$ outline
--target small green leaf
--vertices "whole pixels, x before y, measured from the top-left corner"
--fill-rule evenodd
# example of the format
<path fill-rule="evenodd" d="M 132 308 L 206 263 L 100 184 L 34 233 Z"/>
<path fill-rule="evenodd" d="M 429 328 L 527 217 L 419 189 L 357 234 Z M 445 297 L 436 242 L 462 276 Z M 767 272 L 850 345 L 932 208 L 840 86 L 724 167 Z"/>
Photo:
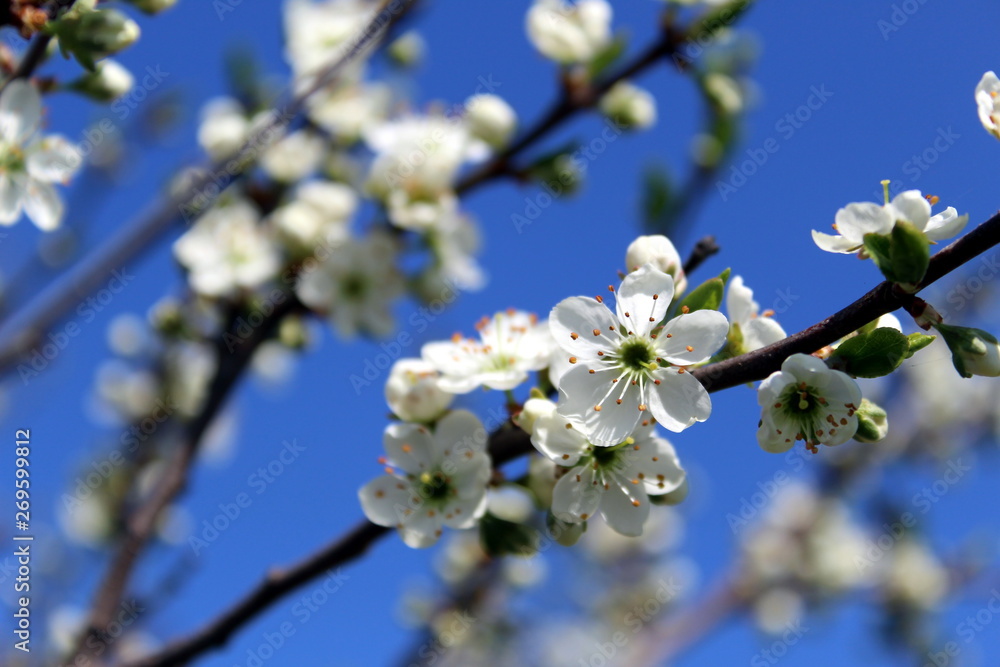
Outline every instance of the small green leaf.
<path fill-rule="evenodd" d="M 864 248 L 867 253 L 889 281 L 894 279 L 890 275 L 892 265 L 891 256 L 891 239 L 888 235 L 869 234 L 864 235 Z"/>
<path fill-rule="evenodd" d="M 897 278 L 896 282 L 915 286 L 922 281 L 929 265 L 930 253 L 929 243 L 925 235 L 910 223 L 905 221 L 898 221 L 892 231 L 892 238 L 891 251 L 893 271 Z"/>
<path fill-rule="evenodd" d="M 885 410 L 867 399 L 863 399 L 861 405 L 857 411 L 858 423 L 858 428 L 854 438 L 857 442 L 868 443 L 874 443 L 883 439 L 888 434 L 888 418 Z"/>
<path fill-rule="evenodd" d="M 915 353 L 931 344 L 936 338 L 936 336 L 923 334 L 918 332 L 907 336 L 909 347 L 906 354 L 906 358 L 912 357 Z"/>
<path fill-rule="evenodd" d="M 894 328 L 882 327 L 865 334 L 860 334 L 847 339 L 838 347 L 831 359 L 830 365 L 856 377 L 874 378 L 887 375 L 900 366 L 909 349 L 908 338 Z"/>
<path fill-rule="evenodd" d="M 700 310 L 719 310 L 723 301 L 724 289 L 730 273 L 730 269 L 726 269 L 719 277 L 709 279 L 687 294 L 678 309 L 681 313 L 686 305 L 688 312 L 694 312 Z"/>
<path fill-rule="evenodd" d="M 538 534 L 535 529 L 525 525 L 503 520 L 487 512 L 480 521 L 480 540 L 483 550 L 492 557 L 498 557 L 506 555 L 529 556 L 536 554 L 538 541 Z"/>

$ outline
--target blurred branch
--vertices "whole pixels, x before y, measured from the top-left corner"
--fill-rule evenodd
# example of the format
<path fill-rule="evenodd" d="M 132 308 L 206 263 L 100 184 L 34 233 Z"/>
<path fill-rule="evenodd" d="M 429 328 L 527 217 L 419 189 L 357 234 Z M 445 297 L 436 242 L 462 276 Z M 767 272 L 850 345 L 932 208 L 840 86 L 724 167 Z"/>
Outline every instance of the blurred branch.
<path fill-rule="evenodd" d="M 705 262 L 710 257 L 718 253 L 721 249 L 717 244 L 714 235 L 707 235 L 698 241 L 683 266 L 683 270 L 685 274 L 691 274 Z"/>
<path fill-rule="evenodd" d="M 29 78 L 44 60 L 53 36 L 45 33 L 37 33 L 12 75 L 6 79 L 0 87 L 1 93 L 10 82 L 19 78 Z M 71 8 L 76 0 L 55 0 L 44 4 L 44 10 L 50 20 L 55 18 L 62 10 Z"/>
<path fill-rule="evenodd" d="M 283 318 L 287 315 L 304 308 L 292 294 L 286 299 L 275 307 L 274 313 L 231 352 L 227 336 L 232 326 L 229 322 L 214 342 L 219 366 L 208 390 L 206 402 L 196 417 L 186 425 L 172 459 L 149 496 L 128 518 L 124 536 L 108 566 L 94 598 L 85 629 L 79 638 L 70 664 L 74 664 L 78 658 L 87 656 L 90 646 L 103 646 L 107 628 L 113 622 L 137 561 L 156 529 L 160 514 L 184 489 L 202 437 L 223 406 L 230 391 L 250 362 L 254 353 L 261 344 L 271 338 Z"/>
<path fill-rule="evenodd" d="M 175 665 L 196 655 L 213 647 L 222 645 L 235 631 L 261 613 L 272 603 L 327 570 L 349 562 L 363 553 L 377 540 L 389 533 L 387 529 L 362 521 L 345 535 L 285 573 L 266 577 L 260 586 L 202 630 L 172 645 L 162 653 L 147 660 L 131 663 L 128 667 L 145 667 Z M 826 346 L 884 314 L 902 307 L 915 297 L 895 288 L 891 283 L 883 282 L 851 305 L 819 323 L 769 347 L 691 371 L 710 393 L 762 379 L 776 371 L 787 357 L 798 352 L 810 353 Z M 939 252 L 932 259 L 921 289 L 1000 243 L 1000 214 L 996 214 L 965 236 Z M 528 434 L 508 422 L 490 436 L 489 449 L 495 468 L 533 451 Z M 731 601 L 736 592 L 723 590 L 719 595 L 721 602 Z"/>
<path fill-rule="evenodd" d="M 300 113 L 309 99 L 337 78 L 342 70 L 378 41 L 416 4 L 418 0 L 383 0 L 379 11 L 348 50 L 341 57 L 321 71 L 304 91 L 279 108 L 233 155 L 206 166 L 206 173 L 195 180 L 180 193 L 156 204 L 134 224 L 85 261 L 41 297 L 36 308 L 0 329 L 0 373 L 6 373 L 15 368 L 19 356 L 28 351 L 68 312 L 75 308 L 81 299 L 101 286 L 115 269 L 120 269 L 149 246 L 176 221 L 191 211 L 201 210 L 215 200 L 218 194 L 253 165 L 259 155 Z"/>

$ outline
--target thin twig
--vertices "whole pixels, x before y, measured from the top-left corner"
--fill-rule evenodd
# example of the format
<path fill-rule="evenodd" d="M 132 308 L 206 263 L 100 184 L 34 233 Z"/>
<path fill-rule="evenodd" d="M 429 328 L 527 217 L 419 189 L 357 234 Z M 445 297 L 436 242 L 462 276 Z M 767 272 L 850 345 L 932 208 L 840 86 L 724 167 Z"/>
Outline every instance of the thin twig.
<path fill-rule="evenodd" d="M 256 589 L 191 637 L 177 641 L 161 653 L 147 660 L 131 663 L 126 667 L 163 667 L 180 664 L 213 647 L 220 646 L 240 627 L 267 609 L 270 604 L 311 579 L 305 574 L 312 572 L 314 576 L 353 560 L 386 534 L 387 530 L 363 521 L 346 534 L 284 574 L 271 575 Z M 896 290 L 891 283 L 884 282 L 861 298 L 822 322 L 769 347 L 695 370 L 693 374 L 711 392 L 762 379 L 780 368 L 781 363 L 791 354 L 818 350 L 884 314 L 896 310 L 913 297 Z M 968 234 L 939 252 L 932 259 L 921 289 L 1000 243 L 1000 214 L 997 214 Z M 534 450 L 527 435 L 509 422 L 491 435 L 489 449 L 496 467 Z"/>
<path fill-rule="evenodd" d="M 37 33 L 12 75 L 6 79 L 0 87 L 1 93 L 10 82 L 19 78 L 29 78 L 45 59 L 48 48 L 53 38 L 51 34 Z M 58 0 L 47 3 L 44 8 L 50 20 L 56 18 L 62 10 L 71 8 L 76 0 Z"/>

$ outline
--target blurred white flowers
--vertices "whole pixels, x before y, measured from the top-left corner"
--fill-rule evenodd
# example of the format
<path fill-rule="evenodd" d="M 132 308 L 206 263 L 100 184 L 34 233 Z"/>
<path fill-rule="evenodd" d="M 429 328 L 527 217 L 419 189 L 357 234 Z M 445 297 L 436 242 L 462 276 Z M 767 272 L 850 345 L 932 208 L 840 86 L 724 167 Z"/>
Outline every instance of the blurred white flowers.
<path fill-rule="evenodd" d="M 975 97 L 981 122 L 986 130 L 1000 140 L 1000 80 L 993 71 L 988 71 L 982 77 L 975 91 Z"/>
<path fill-rule="evenodd" d="M 0 225 L 11 225 L 19 219 L 23 211 L 41 230 L 50 231 L 60 226 L 64 210 L 62 202 L 52 183 L 66 184 L 81 165 L 82 159 L 76 146 L 63 137 L 56 135 L 35 137 L 42 120 L 42 105 L 40 96 L 32 84 L 22 79 L 16 79 L 9 82 L 0 94 Z"/>
<path fill-rule="evenodd" d="M 526 26 L 528 35 L 533 45 L 543 55 L 561 64 L 589 63 L 609 45 L 611 38 L 612 7 L 606 0 L 581 0 L 573 5 L 560 0 L 537 0 L 527 13 Z"/>

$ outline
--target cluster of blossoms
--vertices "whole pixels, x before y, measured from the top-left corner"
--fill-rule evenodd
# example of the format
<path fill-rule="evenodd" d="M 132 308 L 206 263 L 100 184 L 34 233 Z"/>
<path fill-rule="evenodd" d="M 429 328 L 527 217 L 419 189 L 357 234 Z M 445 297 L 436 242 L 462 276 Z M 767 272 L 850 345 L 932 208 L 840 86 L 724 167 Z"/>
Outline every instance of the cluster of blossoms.
<path fill-rule="evenodd" d="M 608 287 L 616 301 L 613 309 L 600 297 L 571 297 L 556 305 L 547 321 L 514 309 L 483 319 L 476 327 L 480 335 L 424 344 L 421 358 L 397 361 L 385 385 L 386 401 L 399 420 L 386 430 L 387 474 L 360 490 L 362 505 L 371 522 L 397 528 L 408 544 L 421 547 L 435 542 L 444 527 L 469 528 L 485 516 L 491 487 L 484 425 L 461 411 L 450 411 L 455 396 L 481 387 L 505 392 L 516 424 L 527 433 L 538 455 L 529 475 L 528 490 L 567 534 L 578 534 L 588 520 L 599 514 L 611 529 L 625 536 L 641 536 L 653 504 L 678 502 L 687 493 L 686 476 L 674 446 L 658 432 L 657 425 L 676 433 L 710 417 L 712 400 L 693 370 L 711 360 L 742 354 L 779 341 L 785 334 L 780 325 L 760 309 L 740 277 L 733 277 L 726 302 L 732 323 L 714 306 L 693 310 L 681 300 L 687 282 L 676 248 L 663 236 L 645 236 L 630 244 L 625 259 L 630 270 L 618 288 Z M 860 390 L 846 374 L 828 368 L 821 359 L 798 354 L 762 386 L 761 446 L 783 452 L 796 438 L 834 446 L 849 439 L 858 427 L 853 407 L 861 404 Z M 527 382 L 532 372 L 559 397 L 550 400 L 537 388 L 521 407 L 511 391 Z M 466 466 L 455 466 L 456 451 L 471 462 Z M 461 413 L 460 429 L 449 420 Z M 837 427 L 826 427 L 827 419 L 837 419 Z M 795 391 L 794 402 L 784 396 Z"/>

